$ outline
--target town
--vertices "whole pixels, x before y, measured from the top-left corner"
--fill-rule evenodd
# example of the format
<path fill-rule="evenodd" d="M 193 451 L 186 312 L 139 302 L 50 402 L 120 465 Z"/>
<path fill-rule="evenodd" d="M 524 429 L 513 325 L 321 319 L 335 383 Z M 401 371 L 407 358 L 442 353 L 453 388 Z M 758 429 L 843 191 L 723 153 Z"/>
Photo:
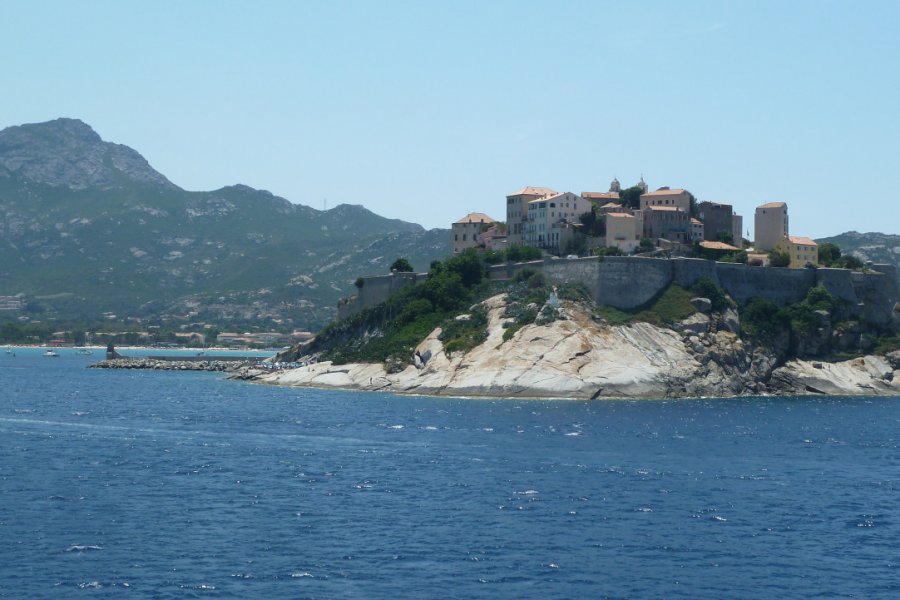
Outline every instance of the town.
<path fill-rule="evenodd" d="M 506 196 L 506 222 L 502 223 L 481 212 L 472 212 L 451 225 L 452 253 L 456 255 L 470 247 L 486 251 L 502 251 L 511 246 L 531 247 L 553 256 L 619 255 L 632 254 L 696 257 L 761 266 L 781 266 L 800 268 L 819 264 L 818 245 L 809 238 L 790 234 L 787 204 L 783 202 L 770 202 L 757 207 L 754 222 L 755 239 L 752 243 L 743 236 L 743 217 L 734 211 L 732 205 L 707 201 L 700 202 L 686 189 L 663 187 L 651 192 L 642 175 L 640 182 L 624 190 L 617 179 L 613 179 L 607 192 L 560 192 L 544 187 L 527 186 Z"/>

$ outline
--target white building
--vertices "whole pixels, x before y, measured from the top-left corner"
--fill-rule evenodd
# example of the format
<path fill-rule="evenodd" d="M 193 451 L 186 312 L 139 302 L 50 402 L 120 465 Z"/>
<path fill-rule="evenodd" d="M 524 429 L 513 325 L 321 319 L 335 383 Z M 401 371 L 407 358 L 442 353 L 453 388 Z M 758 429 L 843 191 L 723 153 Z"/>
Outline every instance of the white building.
<path fill-rule="evenodd" d="M 522 245 L 524 241 L 524 231 L 528 217 L 529 203 L 537 199 L 549 197 L 558 194 L 553 189 L 540 187 L 527 186 L 505 197 L 507 201 L 507 213 L 506 217 L 507 229 L 507 240 L 510 245 Z"/>
<path fill-rule="evenodd" d="M 571 235 L 572 231 L 572 225 L 579 224 L 579 216 L 591 211 L 591 203 L 580 196 L 571 192 L 567 192 L 530 201 L 527 211 L 527 219 L 523 233 L 523 245 L 542 248 L 556 252 L 560 252 L 563 246 Z"/>

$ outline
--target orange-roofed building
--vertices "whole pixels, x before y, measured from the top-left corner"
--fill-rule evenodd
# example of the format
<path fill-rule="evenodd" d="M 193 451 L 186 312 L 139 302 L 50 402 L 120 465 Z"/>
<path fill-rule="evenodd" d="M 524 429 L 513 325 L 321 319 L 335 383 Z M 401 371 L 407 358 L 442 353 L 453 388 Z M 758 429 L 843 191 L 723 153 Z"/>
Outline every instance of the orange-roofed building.
<path fill-rule="evenodd" d="M 776 244 L 775 249 L 787 253 L 790 257 L 789 268 L 800 268 L 810 265 L 818 265 L 818 247 L 817 243 L 808 237 L 794 236 L 786 236 Z"/>
<path fill-rule="evenodd" d="M 483 213 L 473 212 L 453 223 L 451 228 L 452 240 L 452 253 L 455 255 L 468 248 L 477 247 L 481 245 L 480 234 L 487 230 L 497 222 L 494 219 Z"/>
<path fill-rule="evenodd" d="M 507 240 L 510 245 L 523 245 L 525 225 L 528 219 L 529 202 L 556 195 L 558 193 L 550 188 L 542 187 L 527 186 L 506 196 L 507 213 L 506 217 L 507 229 Z"/>

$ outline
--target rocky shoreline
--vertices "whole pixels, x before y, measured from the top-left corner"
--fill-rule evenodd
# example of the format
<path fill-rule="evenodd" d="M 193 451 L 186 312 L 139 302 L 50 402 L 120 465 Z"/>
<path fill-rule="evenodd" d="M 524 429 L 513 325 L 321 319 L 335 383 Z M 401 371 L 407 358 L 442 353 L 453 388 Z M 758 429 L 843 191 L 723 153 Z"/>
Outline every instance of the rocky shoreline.
<path fill-rule="evenodd" d="M 716 314 L 700 311 L 669 329 L 641 322 L 617 327 L 597 322 L 587 309 L 577 303 L 565 302 L 559 308 L 559 319 L 548 324 L 523 326 L 510 340 L 504 340 L 503 296 L 498 296 L 483 302 L 488 312 L 488 338 L 471 351 L 446 354 L 437 329 L 414 349 L 414 363 L 392 373 L 382 364 L 333 364 L 328 361 L 274 373 L 247 366 L 230 377 L 276 385 L 378 391 L 405 394 L 515 398 L 667 398 L 821 394 L 828 395 L 900 395 L 900 352 L 885 356 L 866 356 L 838 362 L 790 360 L 781 365 L 773 353 L 744 342 L 738 335 L 740 324 L 735 310 Z"/>

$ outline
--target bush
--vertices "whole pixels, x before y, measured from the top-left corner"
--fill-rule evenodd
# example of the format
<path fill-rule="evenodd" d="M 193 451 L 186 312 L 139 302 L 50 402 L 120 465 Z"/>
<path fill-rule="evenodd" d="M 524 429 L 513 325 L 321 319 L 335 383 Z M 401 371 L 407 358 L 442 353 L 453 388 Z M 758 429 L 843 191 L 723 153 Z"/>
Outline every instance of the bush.
<path fill-rule="evenodd" d="M 358 288 L 362 288 L 364 285 L 365 281 L 363 277 L 359 277 L 355 280 L 354 285 Z"/>
<path fill-rule="evenodd" d="M 708 277 L 702 277 L 696 281 L 694 285 L 689 289 L 699 297 L 707 298 L 711 301 L 713 310 L 718 311 L 724 310 L 728 305 L 728 301 L 724 291 L 714 283 Z"/>
<path fill-rule="evenodd" d="M 776 250 L 772 250 L 769 254 L 769 265 L 772 267 L 788 267 L 790 263 L 790 254 Z"/>
<path fill-rule="evenodd" d="M 790 327 L 790 318 L 786 311 L 770 300 L 759 297 L 753 297 L 746 303 L 740 313 L 742 330 L 751 336 L 763 339 L 768 339 Z"/>
<path fill-rule="evenodd" d="M 407 259 L 403 258 L 398 258 L 391 264 L 390 269 L 391 271 L 404 272 L 413 272 L 414 270 L 411 264 Z"/>

